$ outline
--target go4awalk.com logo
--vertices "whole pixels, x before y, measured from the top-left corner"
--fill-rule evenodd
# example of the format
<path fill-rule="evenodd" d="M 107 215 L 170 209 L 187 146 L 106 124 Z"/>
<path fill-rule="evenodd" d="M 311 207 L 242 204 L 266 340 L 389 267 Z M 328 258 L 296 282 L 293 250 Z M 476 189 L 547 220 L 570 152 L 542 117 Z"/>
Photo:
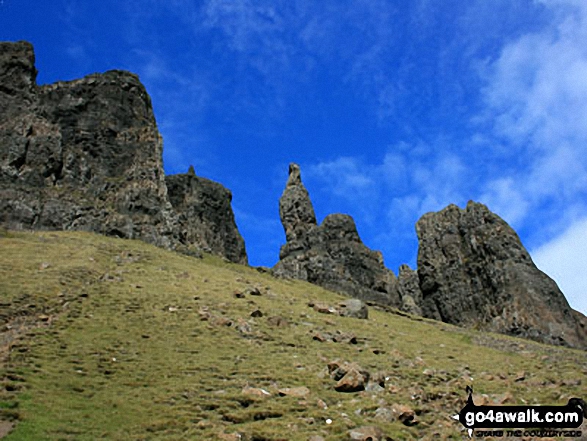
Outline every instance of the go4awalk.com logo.
<path fill-rule="evenodd" d="M 565 406 L 476 406 L 473 401 L 473 390 L 468 385 L 467 390 L 468 394 L 467 405 L 457 414 L 452 417 L 457 420 L 466 428 L 470 437 L 474 434 L 479 437 L 489 436 L 498 437 L 517 436 L 515 437 L 528 436 L 537 438 L 550 437 L 580 437 L 583 433 L 578 429 L 587 415 L 587 406 L 584 400 L 580 398 L 571 398 Z"/>

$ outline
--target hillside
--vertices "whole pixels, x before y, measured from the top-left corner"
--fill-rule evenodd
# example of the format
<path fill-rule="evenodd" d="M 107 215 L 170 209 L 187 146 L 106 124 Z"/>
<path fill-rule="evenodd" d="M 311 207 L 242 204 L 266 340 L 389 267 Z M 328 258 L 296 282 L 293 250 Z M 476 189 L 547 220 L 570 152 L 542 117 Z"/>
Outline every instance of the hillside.
<path fill-rule="evenodd" d="M 392 310 L 386 312 L 370 306 L 368 320 L 323 313 L 346 298 L 308 283 L 274 278 L 268 274 L 205 254 L 204 260 L 178 254 L 139 241 L 111 238 L 84 232 L 2 232 L 0 239 L 0 381 L 0 433 L 16 425 L 4 440 L 215 440 L 346 440 L 366 426 L 377 426 L 390 440 L 463 439 L 462 427 L 450 418 L 464 406 L 466 385 L 474 385 L 476 403 L 489 402 L 563 405 L 572 396 L 587 397 L 587 353 L 453 326 Z M 371 377 L 364 391 L 338 392 L 335 377 L 346 362 L 357 363 L 358 376 Z"/>

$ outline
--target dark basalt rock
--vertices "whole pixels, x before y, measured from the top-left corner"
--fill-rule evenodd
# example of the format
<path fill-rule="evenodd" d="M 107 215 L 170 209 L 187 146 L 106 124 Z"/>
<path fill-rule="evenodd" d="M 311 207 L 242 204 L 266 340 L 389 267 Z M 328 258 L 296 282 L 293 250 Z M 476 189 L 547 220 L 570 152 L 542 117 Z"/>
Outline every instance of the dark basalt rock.
<path fill-rule="evenodd" d="M 401 304 L 397 288 L 397 280 L 393 272 L 385 268 L 381 253 L 369 249 L 362 243 L 352 217 L 341 214 L 332 214 L 326 217 L 321 225 L 317 225 L 312 204 L 307 191 L 301 180 L 299 166 L 291 163 L 290 172 L 286 187 L 280 201 L 280 216 L 285 231 L 287 242 L 280 250 L 280 260 L 273 269 L 273 273 L 278 276 L 305 280 L 314 284 L 364 300 L 376 302 L 383 304 L 397 306 Z"/>
<path fill-rule="evenodd" d="M 111 71 L 101 74 L 93 74 L 77 80 L 37 87 L 33 48 L 28 42 L 0 43 L 0 225 L 14 229 L 86 230 L 126 238 L 140 239 L 165 248 L 188 252 L 210 244 L 209 232 L 201 234 L 207 238 L 204 242 L 189 242 L 182 233 L 178 215 L 170 204 L 162 163 L 162 139 L 158 131 L 149 96 L 136 75 L 123 71 Z M 220 197 L 224 200 L 206 202 L 211 208 L 216 204 L 223 209 L 216 217 L 227 216 L 234 226 L 229 196 L 221 192 L 206 192 L 203 197 Z M 242 255 L 236 260 L 242 262 Z"/>
<path fill-rule="evenodd" d="M 237 228 L 231 206 L 232 195 L 230 191 L 220 184 L 205 178 L 196 176 L 193 167 L 190 166 L 188 173 L 166 176 L 169 198 L 174 209 L 178 214 L 179 225 L 182 238 L 186 243 L 196 243 L 205 251 L 224 256 L 233 262 L 247 264 L 247 258 L 244 241 Z"/>
<path fill-rule="evenodd" d="M 293 241 L 301 237 L 305 236 L 309 229 L 317 225 L 316 219 L 313 207 L 307 190 L 301 181 L 300 167 L 296 164 L 292 162 L 289 167 L 289 175 L 285 189 L 279 201 L 279 213 L 285 232 L 287 242 Z"/>
<path fill-rule="evenodd" d="M 419 305 L 422 305 L 422 293 L 419 284 L 419 278 L 417 272 L 413 270 L 407 265 L 401 265 L 399 270 L 398 283 L 398 287 L 401 299 L 401 309 L 409 314 L 421 316 L 422 315 L 422 311 Z"/>
<path fill-rule="evenodd" d="M 537 268 L 515 232 L 507 223 L 482 204 L 470 202 L 464 210 L 452 204 L 440 212 L 425 214 L 417 223 L 416 228 L 419 240 L 418 273 L 422 295 L 421 308 L 424 316 L 467 327 L 473 327 L 528 338 L 546 343 L 583 348 L 587 348 L 587 336 L 577 312 L 572 310 L 555 282 Z"/>

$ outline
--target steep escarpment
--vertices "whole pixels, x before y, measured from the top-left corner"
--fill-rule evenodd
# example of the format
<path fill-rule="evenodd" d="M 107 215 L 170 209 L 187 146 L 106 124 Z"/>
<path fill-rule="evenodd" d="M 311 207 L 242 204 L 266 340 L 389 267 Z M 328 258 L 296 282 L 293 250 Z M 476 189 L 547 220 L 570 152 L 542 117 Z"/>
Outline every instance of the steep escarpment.
<path fill-rule="evenodd" d="M 587 348 L 587 331 L 579 313 L 573 311 L 555 282 L 536 267 L 514 230 L 502 219 L 480 203 L 469 202 L 465 209 L 451 205 L 436 213 L 428 213 L 419 220 L 416 227 L 419 240 L 418 265 L 419 284 L 422 293 L 421 308 L 424 316 L 467 327 L 473 327 L 527 338 L 548 343 Z"/>
<path fill-rule="evenodd" d="M 38 86 L 33 48 L 28 42 L 0 43 L 0 226 L 12 229 L 87 230 L 118 237 L 139 239 L 165 248 L 196 255 L 206 251 L 221 255 L 233 262 L 247 264 L 247 254 L 231 208 L 232 193 L 219 184 L 194 174 L 193 167 L 185 174 L 165 176 L 162 163 L 162 138 L 158 131 L 149 95 L 135 74 L 118 70 L 89 75 L 77 80 Z M 286 239 L 272 273 L 278 276 L 301 279 L 350 296 L 398 308 L 406 312 L 462 326 L 500 332 L 554 344 L 587 348 L 587 317 L 571 309 L 556 283 L 537 268 L 512 228 L 484 205 L 470 202 L 464 210 L 452 205 L 436 213 L 425 214 L 416 224 L 419 246 L 417 269 L 401 266 L 398 277 L 384 265 L 381 253 L 369 249 L 362 242 L 353 219 L 349 215 L 331 214 L 318 224 L 310 197 L 301 179 L 300 168 L 291 163 L 287 183 L 278 205 Z"/>
<path fill-rule="evenodd" d="M 212 209 L 220 206 L 222 211 L 215 214 L 215 223 L 222 226 L 220 235 L 212 240 L 208 230 L 199 235 L 193 233 L 202 225 L 198 218 L 192 226 L 188 215 L 182 212 L 183 206 L 173 207 L 170 201 L 162 161 L 163 142 L 157 127 L 149 95 L 135 74 L 115 70 L 100 74 L 93 74 L 77 80 L 42 86 L 37 86 L 33 47 L 28 42 L 0 43 L 0 223 L 9 228 L 24 229 L 85 230 L 119 237 L 140 239 L 166 248 L 192 253 L 207 249 L 242 263 L 247 261 L 243 242 L 240 253 L 224 254 L 225 248 L 221 246 L 209 247 L 210 242 L 220 243 L 226 237 L 241 239 L 234 222 L 228 193 L 205 191 L 210 185 L 199 180 L 195 185 L 202 184 L 201 203 Z M 187 189 L 177 188 L 174 197 L 181 198 L 180 192 Z M 186 227 L 192 234 L 185 234 Z M 194 193 L 194 185 L 188 191 Z"/>
<path fill-rule="evenodd" d="M 275 275 L 305 280 L 332 290 L 365 300 L 396 306 L 402 305 L 397 286 L 397 279 L 391 270 L 384 267 L 382 253 L 370 249 L 363 244 L 358 234 L 354 220 L 350 216 L 341 214 L 332 214 L 326 217 L 319 226 L 316 221 L 314 210 L 307 191 L 301 180 L 300 170 L 298 164 L 290 164 L 288 181 L 279 203 L 279 210 L 287 241 L 280 250 L 280 259 L 273 269 Z"/>

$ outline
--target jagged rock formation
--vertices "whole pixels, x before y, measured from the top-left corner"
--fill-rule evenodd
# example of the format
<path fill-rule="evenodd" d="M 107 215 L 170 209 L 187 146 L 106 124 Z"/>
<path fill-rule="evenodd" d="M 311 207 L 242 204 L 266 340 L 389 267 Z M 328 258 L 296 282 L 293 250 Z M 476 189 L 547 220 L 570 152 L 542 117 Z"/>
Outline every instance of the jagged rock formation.
<path fill-rule="evenodd" d="M 289 177 L 279 204 L 279 210 L 287 241 L 280 251 L 280 260 L 273 269 L 273 273 L 278 276 L 300 279 L 364 300 L 397 306 L 401 304 L 397 287 L 397 280 L 393 272 L 385 268 L 381 253 L 369 249 L 362 242 L 358 234 L 354 221 L 351 216 L 340 214 L 332 214 L 326 217 L 321 225 L 317 225 L 313 207 L 306 189 L 301 180 L 299 165 L 291 164 L 289 170 Z"/>
<path fill-rule="evenodd" d="M 289 167 L 289 176 L 283 193 L 279 202 L 279 213 L 285 232 L 287 242 L 292 242 L 299 238 L 305 236 L 308 230 L 317 225 L 316 219 L 313 207 L 307 190 L 301 181 L 301 174 L 299 166 L 292 162 Z"/>
<path fill-rule="evenodd" d="M 582 315 L 571 309 L 555 282 L 537 268 L 515 232 L 507 223 L 482 204 L 470 202 L 464 210 L 452 204 L 438 213 L 427 213 L 417 223 L 416 228 L 419 240 L 418 267 L 419 284 L 422 294 L 421 308 L 424 316 L 467 327 L 474 327 L 527 338 L 548 343 L 583 348 L 587 348 L 587 332 L 581 319 Z"/>
<path fill-rule="evenodd" d="M 188 173 L 166 176 L 165 180 L 167 184 L 169 198 L 174 209 L 178 214 L 181 237 L 187 243 L 198 243 L 205 251 L 224 256 L 233 262 L 247 264 L 247 258 L 244 241 L 236 227 L 234 216 L 231 206 L 232 195 L 230 191 L 221 185 L 208 179 L 196 176 L 194 169 L 190 166 Z"/>
<path fill-rule="evenodd" d="M 399 269 L 398 283 L 401 300 L 401 309 L 413 315 L 422 315 L 422 311 L 420 306 L 422 303 L 422 293 L 419 284 L 419 278 L 417 272 L 413 270 L 407 265 L 401 265 Z"/>
<path fill-rule="evenodd" d="M 127 238 L 135 238 L 167 248 L 190 252 L 210 245 L 211 240 L 207 232 L 204 243 L 186 241 L 187 237 L 194 238 L 196 226 L 187 229 L 192 233 L 186 236 L 182 232 L 189 220 L 180 213 L 181 223 L 169 200 L 162 163 L 162 139 L 157 128 L 149 96 L 136 75 L 123 71 L 114 71 L 86 76 L 82 79 L 43 86 L 37 86 L 33 47 L 27 42 L 0 43 L 0 224 L 12 229 L 30 229 L 85 230 Z M 204 202 L 207 207 L 221 206 L 225 215 L 231 200 L 221 192 L 203 192 L 204 197 L 223 197 L 229 200 Z M 237 228 L 231 215 L 222 229 Z M 223 216 L 219 213 L 211 216 L 218 220 Z M 180 199 L 179 188 L 173 199 Z M 242 252 L 236 261 L 243 262 Z M 215 252 L 221 248 L 209 246 Z"/>

